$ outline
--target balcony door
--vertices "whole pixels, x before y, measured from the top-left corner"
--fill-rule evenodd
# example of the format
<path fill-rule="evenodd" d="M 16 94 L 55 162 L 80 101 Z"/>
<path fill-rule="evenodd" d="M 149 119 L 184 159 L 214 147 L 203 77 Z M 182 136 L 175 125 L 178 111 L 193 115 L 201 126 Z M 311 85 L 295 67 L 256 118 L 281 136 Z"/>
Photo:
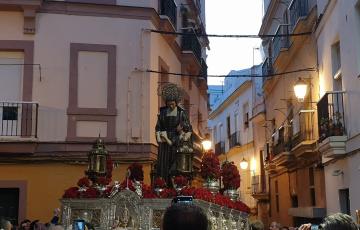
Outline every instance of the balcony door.
<path fill-rule="evenodd" d="M 13 225 L 18 223 L 19 200 L 19 188 L 0 188 L 0 216 L 5 218 L 11 221 Z"/>
<path fill-rule="evenodd" d="M 21 115 L 21 110 L 16 102 L 22 101 L 22 94 L 23 64 L 24 62 L 23 53 L 19 52 L 0 52 L 0 136 L 16 136 L 21 126 L 21 122 L 19 118 Z"/>

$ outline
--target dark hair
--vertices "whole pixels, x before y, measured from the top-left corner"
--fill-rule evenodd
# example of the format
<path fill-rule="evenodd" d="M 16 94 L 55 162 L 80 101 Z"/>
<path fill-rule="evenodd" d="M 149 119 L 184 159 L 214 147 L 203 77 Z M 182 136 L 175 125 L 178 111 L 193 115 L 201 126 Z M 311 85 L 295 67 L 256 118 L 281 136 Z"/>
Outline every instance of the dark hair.
<path fill-rule="evenodd" d="M 256 220 L 250 223 L 250 229 L 253 230 L 264 230 L 264 225 L 260 220 Z"/>
<path fill-rule="evenodd" d="M 346 214 L 340 213 L 335 213 L 337 214 L 330 215 L 326 217 L 321 225 L 321 229 L 328 230 L 357 230 L 359 229 L 355 222 L 353 221 L 352 217 Z"/>
<path fill-rule="evenodd" d="M 194 205 L 186 204 L 178 204 L 178 203 L 169 207 L 166 211 L 163 218 L 163 230 L 185 230 L 183 229 L 190 230 L 208 230 L 208 222 L 207 217 L 200 207 Z"/>

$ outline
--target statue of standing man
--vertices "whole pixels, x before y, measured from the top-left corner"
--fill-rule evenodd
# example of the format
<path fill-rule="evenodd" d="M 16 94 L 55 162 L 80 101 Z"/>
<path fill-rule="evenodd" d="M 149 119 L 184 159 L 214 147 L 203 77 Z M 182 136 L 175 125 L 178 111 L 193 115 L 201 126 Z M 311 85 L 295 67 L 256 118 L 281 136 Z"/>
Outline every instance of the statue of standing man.
<path fill-rule="evenodd" d="M 182 98 L 182 89 L 175 84 L 169 83 L 162 87 L 161 92 L 161 96 L 167 105 L 160 108 L 160 110 L 155 130 L 156 130 L 156 138 L 159 145 L 158 152 L 157 169 L 156 167 L 157 175 L 165 179 L 168 184 L 171 184 L 171 176 L 176 175 L 176 155 L 179 150 L 185 146 L 182 145 L 184 137 L 188 138 L 191 136 L 192 128 L 185 110 L 178 105 Z M 183 135 L 187 133 L 187 136 Z"/>

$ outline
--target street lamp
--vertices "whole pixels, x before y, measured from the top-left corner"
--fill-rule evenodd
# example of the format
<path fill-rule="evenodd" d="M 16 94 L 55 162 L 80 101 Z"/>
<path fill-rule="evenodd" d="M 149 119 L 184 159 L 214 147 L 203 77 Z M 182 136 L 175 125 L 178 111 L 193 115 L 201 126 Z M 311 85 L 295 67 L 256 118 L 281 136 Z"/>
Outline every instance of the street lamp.
<path fill-rule="evenodd" d="M 243 158 L 243 159 L 240 163 L 240 167 L 242 170 L 246 170 L 248 167 L 248 160 L 247 162 L 245 158 Z"/>
<path fill-rule="evenodd" d="M 307 88 L 308 86 L 306 82 L 300 78 L 299 78 L 295 85 L 294 84 L 294 89 L 295 95 L 297 98 L 299 102 L 303 102 L 305 98 L 307 92 Z"/>
<path fill-rule="evenodd" d="M 201 145 L 202 143 L 203 150 L 206 152 L 210 150 L 211 148 L 212 143 L 209 139 L 209 134 L 206 134 L 204 140 L 203 138 Z"/>

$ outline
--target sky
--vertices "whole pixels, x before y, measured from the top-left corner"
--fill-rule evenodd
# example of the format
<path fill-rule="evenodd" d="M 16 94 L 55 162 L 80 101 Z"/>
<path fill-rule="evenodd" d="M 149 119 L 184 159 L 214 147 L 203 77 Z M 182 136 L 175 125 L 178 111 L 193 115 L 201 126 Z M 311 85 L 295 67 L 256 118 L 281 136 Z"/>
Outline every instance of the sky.
<path fill-rule="evenodd" d="M 206 8 L 206 28 L 207 34 L 225 34 L 254 35 L 258 34 L 261 25 L 262 17 L 262 4 L 263 0 L 206 0 L 205 6 Z M 232 70 L 237 70 L 249 68 L 253 65 L 253 52 L 254 54 L 254 64 L 259 64 L 261 61 L 261 56 L 259 50 L 253 49 L 260 46 L 261 42 L 260 38 L 214 38 L 210 37 L 210 50 L 207 50 L 207 56 L 208 74 L 221 75 L 227 74 Z M 214 78 L 208 77 L 208 84 L 211 85 L 222 84 L 224 78 Z"/>

